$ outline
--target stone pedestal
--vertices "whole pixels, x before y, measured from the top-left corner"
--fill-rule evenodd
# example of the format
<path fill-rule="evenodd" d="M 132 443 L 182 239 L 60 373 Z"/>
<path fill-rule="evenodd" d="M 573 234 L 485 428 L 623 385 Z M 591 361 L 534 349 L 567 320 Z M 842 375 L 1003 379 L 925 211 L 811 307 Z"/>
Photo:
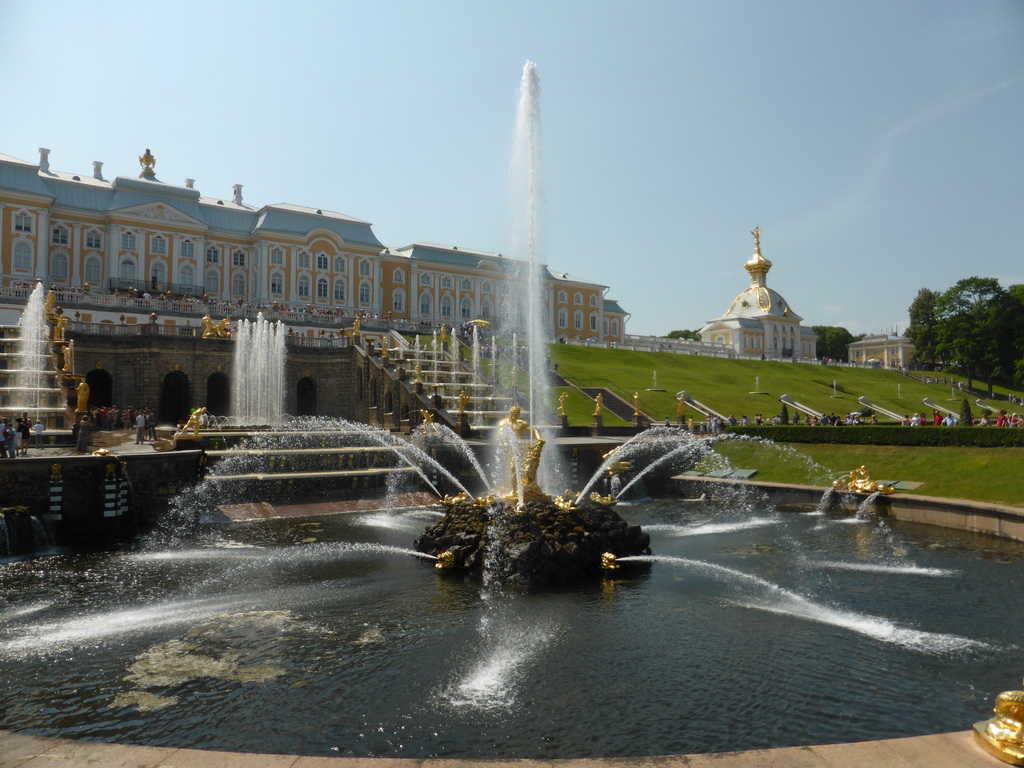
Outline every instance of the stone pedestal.
<path fill-rule="evenodd" d="M 175 451 L 186 450 L 205 450 L 208 446 L 205 438 L 201 436 L 184 435 L 173 437 Z"/>
<path fill-rule="evenodd" d="M 470 426 L 468 414 L 464 413 L 458 413 L 456 419 L 457 431 L 460 437 L 464 437 L 468 435 L 470 430 Z"/>
<path fill-rule="evenodd" d="M 559 423 L 562 430 L 568 430 L 569 426 L 568 419 L 567 415 L 563 414 L 559 414 Z"/>
<path fill-rule="evenodd" d="M 603 415 L 594 415 L 592 418 L 592 427 L 595 429 L 603 429 Z"/>

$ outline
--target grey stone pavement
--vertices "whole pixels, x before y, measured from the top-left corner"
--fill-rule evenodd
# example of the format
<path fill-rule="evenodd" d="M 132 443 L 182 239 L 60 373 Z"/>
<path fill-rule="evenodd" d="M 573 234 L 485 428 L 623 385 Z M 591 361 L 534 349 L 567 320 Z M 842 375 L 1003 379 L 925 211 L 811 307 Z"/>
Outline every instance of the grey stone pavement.
<path fill-rule="evenodd" d="M 705 754 L 634 758 L 530 760 L 474 760 L 310 757 L 250 754 L 169 748 L 146 747 L 44 738 L 0 731 L 0 767 L 5 768 L 174 768 L 462 768 L 512 766 L 523 768 L 621 768 L 625 766 L 642 766 L 646 768 L 838 768 L 994 768 L 1006 765 L 975 744 L 973 733 L 965 732 L 861 743 Z"/>

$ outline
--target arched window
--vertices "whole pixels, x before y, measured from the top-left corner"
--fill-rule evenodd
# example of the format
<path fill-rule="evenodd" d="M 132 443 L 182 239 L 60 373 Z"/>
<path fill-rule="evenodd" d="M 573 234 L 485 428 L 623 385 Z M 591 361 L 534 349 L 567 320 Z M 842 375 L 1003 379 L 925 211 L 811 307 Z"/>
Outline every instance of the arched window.
<path fill-rule="evenodd" d="M 311 285 L 309 276 L 300 276 L 298 282 L 298 296 L 301 298 L 309 298 L 310 296 Z"/>
<path fill-rule="evenodd" d="M 598 328 L 598 317 L 597 313 L 591 313 L 589 317 L 589 322 L 590 330 L 596 332 Z"/>
<path fill-rule="evenodd" d="M 467 297 L 460 302 L 460 318 L 465 321 L 469 320 L 473 318 L 473 302 Z"/>
<path fill-rule="evenodd" d="M 464 278 L 461 282 L 461 290 L 468 291 L 472 290 L 472 282 L 469 278 Z"/>
<path fill-rule="evenodd" d="M 205 252 L 205 260 L 207 264 L 220 264 L 220 250 L 217 246 L 209 245 Z"/>
<path fill-rule="evenodd" d="M 330 261 L 329 257 L 326 253 L 322 252 L 317 254 L 316 259 L 316 267 L 318 271 L 328 271 Z"/>
<path fill-rule="evenodd" d="M 484 281 L 482 284 L 481 289 L 484 294 L 492 294 L 492 285 L 490 281 Z"/>
<path fill-rule="evenodd" d="M 481 319 L 487 320 L 491 320 L 493 314 L 492 305 L 490 301 L 485 299 L 482 303 L 481 308 Z"/>
<path fill-rule="evenodd" d="M 163 236 L 157 235 L 152 238 L 150 242 L 150 249 L 152 254 L 166 255 L 167 251 L 167 241 Z"/>
<path fill-rule="evenodd" d="M 178 254 L 181 258 L 194 259 L 195 249 L 194 243 L 190 240 L 183 240 L 179 243 L 178 250 Z"/>
<path fill-rule="evenodd" d="M 360 283 L 359 292 L 359 300 L 360 304 L 369 304 L 371 300 L 371 292 L 369 283 L 365 281 Z"/>
<path fill-rule="evenodd" d="M 360 262 L 359 268 L 359 272 L 360 276 L 371 276 L 371 265 L 370 261 L 365 259 Z"/>
<path fill-rule="evenodd" d="M 452 278 L 448 276 L 442 277 L 441 286 L 444 289 L 451 289 L 453 284 Z"/>
<path fill-rule="evenodd" d="M 190 291 L 195 282 L 195 271 L 191 265 L 183 265 L 179 272 L 179 281 L 186 291 Z"/>
<path fill-rule="evenodd" d="M 299 268 L 307 269 L 310 267 L 311 259 L 310 253 L 306 251 L 301 251 L 298 256 L 298 264 Z"/>
<path fill-rule="evenodd" d="M 102 280 L 102 261 L 93 255 L 85 260 L 84 269 L 84 281 L 93 284 L 99 284 Z"/>
<path fill-rule="evenodd" d="M 446 319 L 451 319 L 453 314 L 453 302 L 451 296 L 444 296 L 441 300 L 441 316 Z"/>
<path fill-rule="evenodd" d="M 580 310 L 576 310 L 574 313 L 574 326 L 575 330 L 579 331 L 583 329 L 583 312 Z"/>
<path fill-rule="evenodd" d="M 419 305 L 420 316 L 428 317 L 432 315 L 432 296 L 428 293 L 425 292 L 420 295 Z"/>
<path fill-rule="evenodd" d="M 32 268 L 32 249 L 26 242 L 20 242 L 14 246 L 13 259 L 13 269 L 30 271 Z"/>
<path fill-rule="evenodd" d="M 398 313 L 404 313 L 405 309 L 405 294 L 403 289 L 395 289 L 392 293 L 392 311 Z"/>
<path fill-rule="evenodd" d="M 270 275 L 270 290 L 272 294 L 279 296 L 284 293 L 284 277 L 282 273 L 277 270 Z"/>
<path fill-rule="evenodd" d="M 246 294 L 245 275 L 241 273 L 236 273 L 232 279 L 232 294 L 236 297 L 245 298 Z"/>
<path fill-rule="evenodd" d="M 558 326 L 563 329 L 568 327 L 568 314 L 566 308 L 560 308 L 558 311 Z"/>
<path fill-rule="evenodd" d="M 393 281 L 396 283 L 401 284 L 405 282 L 405 275 L 404 271 L 399 268 L 396 268 L 393 273 Z"/>
<path fill-rule="evenodd" d="M 576 292 L 574 295 L 574 305 L 583 305 L 583 298 L 582 293 Z"/>
<path fill-rule="evenodd" d="M 134 280 L 136 277 L 136 265 L 133 259 L 126 258 L 120 262 L 119 271 L 119 277 L 124 280 Z"/>
<path fill-rule="evenodd" d="M 344 257 L 339 255 L 334 257 L 334 271 L 337 273 L 341 273 L 345 271 Z"/>
<path fill-rule="evenodd" d="M 88 249 L 98 250 L 102 249 L 102 234 L 97 230 L 92 229 L 87 232 L 85 238 L 85 247 Z"/>
<path fill-rule="evenodd" d="M 597 296 L 596 294 L 592 294 L 589 299 L 589 305 L 592 307 L 597 307 L 598 303 Z"/>
<path fill-rule="evenodd" d="M 50 256 L 49 276 L 56 280 L 67 280 L 68 274 L 68 258 L 66 254 L 58 252 Z"/>
<path fill-rule="evenodd" d="M 558 303 L 567 303 L 567 291 L 562 290 L 557 293 L 557 299 Z"/>
<path fill-rule="evenodd" d="M 122 232 L 121 239 L 121 250 L 136 251 L 136 237 L 134 233 L 130 231 Z"/>
<path fill-rule="evenodd" d="M 328 280 L 325 278 L 319 278 L 317 281 L 317 299 L 327 299 L 329 287 Z"/>
<path fill-rule="evenodd" d="M 218 271 L 210 269 L 206 272 L 204 280 L 204 289 L 206 293 L 216 295 L 220 293 L 220 277 Z"/>
<path fill-rule="evenodd" d="M 165 263 L 161 261 L 155 261 L 151 264 L 150 271 L 150 288 L 154 290 L 166 290 L 167 276 L 167 269 Z"/>
<path fill-rule="evenodd" d="M 345 280 L 337 279 L 334 282 L 333 296 L 335 302 L 345 302 L 347 293 Z"/>
<path fill-rule="evenodd" d="M 431 285 L 431 275 L 427 273 L 422 273 L 420 276 L 420 285 L 428 286 Z"/>
<path fill-rule="evenodd" d="M 270 261 L 271 265 L 280 266 L 284 265 L 284 258 L 283 249 L 275 247 L 271 250 L 270 257 Z"/>

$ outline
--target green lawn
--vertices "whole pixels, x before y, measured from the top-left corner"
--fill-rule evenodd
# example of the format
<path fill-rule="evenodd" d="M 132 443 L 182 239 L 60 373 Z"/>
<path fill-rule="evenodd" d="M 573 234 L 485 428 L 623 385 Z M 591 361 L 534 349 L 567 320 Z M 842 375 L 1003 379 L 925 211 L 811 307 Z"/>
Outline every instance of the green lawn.
<path fill-rule="evenodd" d="M 859 409 L 857 399 L 863 396 L 876 405 L 901 414 L 931 411 L 922 404 L 924 397 L 957 412 L 963 395 L 942 384 L 924 384 L 894 371 L 789 363 L 721 359 L 697 356 L 591 348 L 554 344 L 549 347 L 551 360 L 559 364 L 559 373 L 578 386 L 606 386 L 630 401 L 633 391 L 639 392 L 641 408 L 658 422 L 667 416 L 675 420 L 676 408 L 675 393 L 684 389 L 696 400 L 725 415 L 754 417 L 757 412 L 770 417 L 779 413 L 781 406 L 778 397 L 785 394 L 817 411 L 840 414 Z M 1005 399 L 986 403 L 1012 411 L 1019 409 L 1005 400 L 1006 389 L 996 387 Z M 970 396 L 969 401 L 976 416 L 982 411 Z M 651 391 L 655 373 L 660 392 Z"/>

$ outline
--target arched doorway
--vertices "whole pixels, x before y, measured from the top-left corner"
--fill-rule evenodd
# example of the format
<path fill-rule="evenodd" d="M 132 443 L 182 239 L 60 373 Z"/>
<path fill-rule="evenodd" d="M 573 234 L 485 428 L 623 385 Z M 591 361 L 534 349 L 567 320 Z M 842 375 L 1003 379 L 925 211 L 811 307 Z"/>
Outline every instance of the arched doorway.
<path fill-rule="evenodd" d="M 163 381 L 158 419 L 160 423 L 168 423 L 175 424 L 179 421 L 187 418 L 189 414 L 189 406 L 190 402 L 188 377 L 182 371 L 172 371 L 164 377 Z"/>
<path fill-rule="evenodd" d="M 229 377 L 224 372 L 217 371 L 208 376 L 206 387 L 206 411 L 212 415 L 227 416 L 231 414 L 231 389 Z"/>
<path fill-rule="evenodd" d="M 113 387 L 111 374 L 107 371 L 103 369 L 94 369 L 86 374 L 85 380 L 90 392 L 89 399 L 89 407 L 108 407 L 113 405 Z"/>
<path fill-rule="evenodd" d="M 314 380 L 309 377 L 304 377 L 298 381 L 297 388 L 297 416 L 317 416 L 316 390 L 316 384 Z"/>

